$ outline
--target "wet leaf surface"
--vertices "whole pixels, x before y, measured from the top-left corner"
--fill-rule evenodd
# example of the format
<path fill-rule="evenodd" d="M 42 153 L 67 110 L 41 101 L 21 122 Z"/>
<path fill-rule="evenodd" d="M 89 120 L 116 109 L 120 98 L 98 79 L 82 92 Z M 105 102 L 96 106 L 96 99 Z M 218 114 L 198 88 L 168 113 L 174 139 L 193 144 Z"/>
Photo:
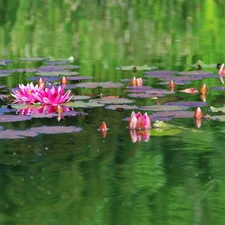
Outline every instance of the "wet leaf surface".
<path fill-rule="evenodd" d="M 98 87 L 109 88 L 119 88 L 123 86 L 123 84 L 121 83 L 116 83 L 109 81 L 111 82 L 94 82 L 80 83 L 76 85 L 77 87 L 86 88 L 91 88 L 93 89 Z"/>
<path fill-rule="evenodd" d="M 178 106 L 174 105 L 176 106 L 162 105 L 153 105 L 151 106 L 144 106 L 140 107 L 140 110 L 153 111 L 179 111 L 188 109 L 188 107 L 186 106 Z"/>

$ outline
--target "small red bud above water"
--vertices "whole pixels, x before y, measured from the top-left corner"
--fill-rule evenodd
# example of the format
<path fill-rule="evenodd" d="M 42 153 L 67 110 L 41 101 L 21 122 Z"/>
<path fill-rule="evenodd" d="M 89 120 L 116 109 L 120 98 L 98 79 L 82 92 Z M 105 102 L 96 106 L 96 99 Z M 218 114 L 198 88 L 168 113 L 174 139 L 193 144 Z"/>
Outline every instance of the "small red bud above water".
<path fill-rule="evenodd" d="M 202 94 L 207 94 L 208 93 L 208 89 L 206 85 L 207 84 L 203 84 L 200 88 L 200 89 L 199 93 Z"/>
<path fill-rule="evenodd" d="M 103 121 L 99 128 L 100 131 L 105 130 L 107 130 L 107 126 L 105 122 Z"/>
<path fill-rule="evenodd" d="M 199 107 L 195 110 L 194 115 L 195 120 L 196 119 L 200 119 L 204 117 L 203 113 L 200 107 Z"/>

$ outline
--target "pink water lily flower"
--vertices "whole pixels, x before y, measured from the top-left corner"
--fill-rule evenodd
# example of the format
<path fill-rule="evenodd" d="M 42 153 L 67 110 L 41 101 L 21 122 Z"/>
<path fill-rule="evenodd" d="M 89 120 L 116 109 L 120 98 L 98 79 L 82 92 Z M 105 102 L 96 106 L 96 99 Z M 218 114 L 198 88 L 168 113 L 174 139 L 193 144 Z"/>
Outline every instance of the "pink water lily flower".
<path fill-rule="evenodd" d="M 150 118 L 147 114 L 146 112 L 143 116 L 139 111 L 136 115 L 134 111 L 131 114 L 130 120 L 129 123 L 129 129 L 147 129 L 151 127 L 151 123 Z"/>
<path fill-rule="evenodd" d="M 28 104 L 35 103 L 37 101 L 36 97 L 32 94 L 35 94 L 40 91 L 43 87 L 43 85 L 39 86 L 37 85 L 33 86 L 35 85 L 31 82 L 30 84 L 28 83 L 27 85 L 19 84 L 19 89 L 17 90 L 12 90 L 13 93 L 12 96 L 15 97 L 14 103 L 30 103 Z"/>
<path fill-rule="evenodd" d="M 49 88 L 42 89 L 35 93 L 33 93 L 33 97 L 37 99 L 40 102 L 47 105 L 51 105 L 56 106 L 62 103 L 70 101 L 73 96 L 71 97 L 69 97 L 69 96 L 71 92 L 69 89 L 64 95 L 64 88 L 60 86 L 61 87 L 57 87 L 53 86 L 50 90 Z"/>

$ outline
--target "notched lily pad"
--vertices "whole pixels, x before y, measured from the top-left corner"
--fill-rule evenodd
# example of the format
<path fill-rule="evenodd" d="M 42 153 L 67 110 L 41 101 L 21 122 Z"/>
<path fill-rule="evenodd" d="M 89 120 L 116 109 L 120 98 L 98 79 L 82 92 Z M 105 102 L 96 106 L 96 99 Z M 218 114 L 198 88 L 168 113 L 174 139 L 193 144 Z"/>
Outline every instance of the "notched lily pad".
<path fill-rule="evenodd" d="M 120 83 L 116 83 L 109 81 L 111 82 L 94 82 L 80 83 L 76 85 L 77 87 L 84 88 L 95 88 L 99 87 L 108 88 L 119 88 L 123 86 L 124 85 Z"/>
<path fill-rule="evenodd" d="M 113 98 L 106 97 L 102 97 L 104 98 L 98 98 L 100 99 L 91 100 L 94 102 L 105 104 L 127 104 L 132 103 L 135 101 L 133 100 L 132 100 L 124 98 L 112 97 Z"/>
<path fill-rule="evenodd" d="M 119 111 L 121 111 L 121 112 L 125 110 L 125 109 L 134 110 L 140 108 L 138 106 L 132 105 L 109 105 L 105 107 L 107 109 Z"/>
<path fill-rule="evenodd" d="M 128 71 L 132 71 L 134 68 L 135 67 L 137 71 L 151 70 L 155 69 L 155 67 L 151 67 L 147 65 L 142 66 L 138 66 L 133 65 L 129 66 L 122 66 L 115 68 L 118 70 Z"/>
<path fill-rule="evenodd" d="M 195 107 L 200 107 L 207 106 L 207 103 L 198 101 L 185 101 L 183 102 L 170 102 L 165 104 L 165 105 L 172 106 L 180 106 Z"/>
<path fill-rule="evenodd" d="M 140 107 L 140 110 L 153 111 L 179 111 L 188 109 L 188 107 L 184 106 L 176 106 L 160 105 L 153 105 L 151 106 L 144 106 Z"/>

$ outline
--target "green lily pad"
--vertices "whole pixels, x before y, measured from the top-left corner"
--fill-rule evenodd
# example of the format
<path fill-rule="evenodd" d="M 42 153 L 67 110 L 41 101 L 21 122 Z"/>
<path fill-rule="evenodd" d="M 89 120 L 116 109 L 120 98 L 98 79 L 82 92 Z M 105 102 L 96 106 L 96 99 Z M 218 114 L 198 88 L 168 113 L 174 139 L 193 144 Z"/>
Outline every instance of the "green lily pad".
<path fill-rule="evenodd" d="M 59 71 L 40 71 L 42 72 L 37 72 L 36 75 L 39 76 L 59 76 L 60 75 Z"/>
<path fill-rule="evenodd" d="M 85 100 L 90 99 L 90 96 L 80 95 L 73 95 L 75 96 L 71 99 L 74 100 Z"/>
<path fill-rule="evenodd" d="M 84 102 L 82 101 L 77 101 L 73 102 L 63 103 L 62 106 L 65 106 L 75 108 L 89 108 L 102 107 L 105 105 L 100 103 L 99 103 L 95 101 Z"/>
<path fill-rule="evenodd" d="M 140 110 L 153 111 L 175 111 L 179 110 L 180 111 L 188 109 L 188 107 L 186 106 L 180 106 L 174 105 L 176 106 L 160 105 L 153 105 L 151 106 L 144 106 L 140 107 Z"/>
<path fill-rule="evenodd" d="M 59 74 L 65 76 L 73 76 L 78 75 L 78 72 L 74 71 L 60 71 Z"/>
<path fill-rule="evenodd" d="M 214 113 L 220 112 L 225 113 L 225 106 L 217 108 L 213 107 L 214 106 L 210 106 L 210 110 Z"/>
<path fill-rule="evenodd" d="M 155 67 L 151 67 L 147 65 L 139 66 L 131 65 L 129 66 L 121 66 L 116 68 L 117 70 L 130 71 L 132 71 L 135 67 L 137 71 L 151 70 L 156 69 Z"/>
<path fill-rule="evenodd" d="M 156 128 L 158 129 L 151 129 L 150 134 L 150 136 L 174 136 L 182 132 L 182 129 L 176 128 L 165 129 L 161 128 Z"/>
<path fill-rule="evenodd" d="M 212 116 L 211 119 L 214 120 L 223 121 L 221 122 L 225 121 L 225 115 L 214 115 L 216 116 Z"/>
<path fill-rule="evenodd" d="M 134 110 L 140 108 L 138 106 L 132 105 L 109 105 L 105 107 L 105 108 L 118 111 L 124 111 L 125 109 Z"/>
<path fill-rule="evenodd" d="M 93 100 L 94 101 L 98 102 L 96 103 L 109 104 L 126 104 L 133 103 L 134 101 L 134 100 L 123 98 L 116 98 L 118 97 L 112 98 L 104 97 L 102 98 L 101 98 Z"/>
<path fill-rule="evenodd" d="M 123 84 L 121 83 L 115 83 L 110 81 L 108 82 L 94 82 L 80 83 L 76 85 L 77 87 L 86 88 L 95 88 L 99 87 L 108 88 L 119 88 L 123 86 Z"/>

